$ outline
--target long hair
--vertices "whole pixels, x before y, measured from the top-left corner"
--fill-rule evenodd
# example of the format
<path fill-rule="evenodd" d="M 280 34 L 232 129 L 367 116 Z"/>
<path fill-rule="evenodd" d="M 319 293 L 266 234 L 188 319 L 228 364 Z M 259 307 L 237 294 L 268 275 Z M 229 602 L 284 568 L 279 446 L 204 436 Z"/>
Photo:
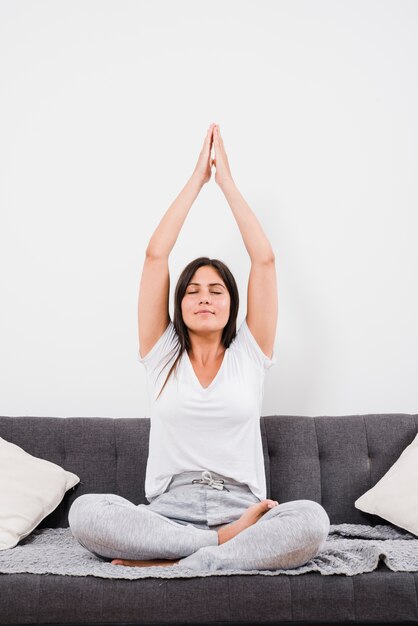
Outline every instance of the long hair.
<path fill-rule="evenodd" d="M 228 321 L 223 330 L 221 340 L 224 347 L 228 348 L 230 344 L 236 335 L 236 322 L 239 306 L 239 294 L 237 285 L 233 275 L 225 263 L 217 259 L 211 259 L 205 256 L 197 258 L 189 263 L 183 270 L 180 275 L 175 289 L 174 300 L 174 316 L 173 323 L 176 333 L 178 341 L 173 350 L 178 352 L 175 360 L 157 397 L 158 399 L 173 372 L 177 370 L 179 361 L 184 351 L 191 349 L 191 344 L 188 329 L 183 319 L 182 315 L 181 304 L 188 285 L 198 268 L 202 266 L 212 266 L 221 276 L 226 286 L 230 296 L 230 312 Z M 172 353 L 160 372 L 160 374 L 174 355 Z"/>

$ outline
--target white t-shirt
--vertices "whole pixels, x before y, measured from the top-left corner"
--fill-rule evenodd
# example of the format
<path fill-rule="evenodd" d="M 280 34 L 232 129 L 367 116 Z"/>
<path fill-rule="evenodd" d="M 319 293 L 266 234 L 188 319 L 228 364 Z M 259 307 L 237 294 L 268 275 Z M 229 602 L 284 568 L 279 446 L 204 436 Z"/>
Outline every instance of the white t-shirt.
<path fill-rule="evenodd" d="M 275 353 L 270 360 L 261 350 L 244 319 L 230 345 L 225 351 L 221 366 L 215 378 L 207 388 L 202 387 L 195 373 L 187 352 L 184 352 L 158 400 L 157 396 L 178 353 L 178 337 L 171 319 L 165 332 L 145 357 L 137 355 L 138 361 L 145 366 L 150 407 L 150 431 L 145 483 L 145 495 L 149 502 L 166 490 L 173 475 L 187 471 L 202 471 L 206 469 L 248 485 L 251 491 L 261 500 L 266 498 L 266 482 L 260 424 L 266 370 L 276 363 Z"/>

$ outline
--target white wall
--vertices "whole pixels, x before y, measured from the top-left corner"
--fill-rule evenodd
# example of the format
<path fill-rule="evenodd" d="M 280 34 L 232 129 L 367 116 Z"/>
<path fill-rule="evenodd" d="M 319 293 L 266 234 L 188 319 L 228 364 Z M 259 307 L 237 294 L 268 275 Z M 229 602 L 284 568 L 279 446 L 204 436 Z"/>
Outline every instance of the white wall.
<path fill-rule="evenodd" d="M 239 0 L 90 1 L 3 0 L 0 5 L 0 293 L 0 415 L 145 417 L 148 405 L 143 366 L 138 363 L 137 298 L 145 248 L 156 226 L 193 171 L 208 125 L 219 122 L 235 182 L 259 219 L 276 253 L 280 312 L 275 349 L 278 364 L 266 374 L 263 414 L 336 415 L 379 412 L 418 412 L 418 372 L 417 217 L 418 3 L 413 1 Z M 171 314 L 175 282 L 186 263 L 203 254 L 226 261 L 238 281 L 241 298 L 240 323 L 245 315 L 249 258 L 230 208 L 213 178 L 195 201 L 171 255 Z"/>

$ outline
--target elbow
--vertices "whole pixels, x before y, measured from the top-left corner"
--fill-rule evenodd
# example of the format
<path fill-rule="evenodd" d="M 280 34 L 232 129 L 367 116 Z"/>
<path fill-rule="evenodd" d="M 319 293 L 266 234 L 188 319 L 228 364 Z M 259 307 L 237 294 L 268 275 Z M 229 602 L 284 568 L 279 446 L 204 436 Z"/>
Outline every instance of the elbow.
<path fill-rule="evenodd" d="M 255 257 L 251 258 L 251 262 L 265 265 L 263 264 L 274 264 L 275 262 L 275 256 L 273 252 L 272 253 L 265 256 L 259 257 Z"/>
<path fill-rule="evenodd" d="M 150 248 L 148 246 L 145 252 L 145 256 L 146 258 L 155 259 L 168 258 L 169 254 L 159 251 L 153 250 Z"/>

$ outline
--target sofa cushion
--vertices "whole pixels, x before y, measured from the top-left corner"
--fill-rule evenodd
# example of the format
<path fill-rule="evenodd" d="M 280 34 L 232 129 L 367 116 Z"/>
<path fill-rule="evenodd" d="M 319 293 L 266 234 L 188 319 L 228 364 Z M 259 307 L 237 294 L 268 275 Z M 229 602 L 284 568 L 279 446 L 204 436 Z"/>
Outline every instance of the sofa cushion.
<path fill-rule="evenodd" d="M 377 483 L 357 499 L 354 504 L 356 508 L 368 513 L 375 514 L 400 527 L 418 536 L 418 433 L 414 439 L 403 451 L 397 460 Z"/>
<path fill-rule="evenodd" d="M 78 476 L 49 461 L 34 457 L 17 445 L 0 437 L 0 550 L 11 548 L 15 547 L 20 540 L 30 534 L 39 523 L 53 510 L 57 507 L 62 500 L 66 491 L 81 481 Z"/>

